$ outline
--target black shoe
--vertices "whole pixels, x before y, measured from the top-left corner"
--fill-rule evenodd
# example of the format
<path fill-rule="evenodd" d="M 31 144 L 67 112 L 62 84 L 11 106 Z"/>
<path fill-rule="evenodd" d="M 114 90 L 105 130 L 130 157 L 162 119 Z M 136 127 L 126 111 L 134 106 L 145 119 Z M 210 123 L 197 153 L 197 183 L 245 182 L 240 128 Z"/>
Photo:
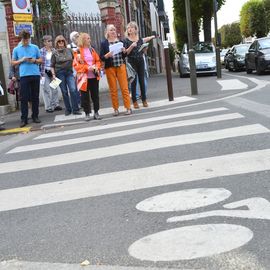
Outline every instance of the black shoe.
<path fill-rule="evenodd" d="M 61 111 L 62 109 L 63 108 L 59 105 L 55 107 L 54 110 L 57 111 Z"/>
<path fill-rule="evenodd" d="M 26 126 L 28 123 L 27 121 L 23 120 L 21 120 L 20 126 L 21 128 Z"/>
<path fill-rule="evenodd" d="M 65 114 L 65 116 L 69 116 L 71 113 L 72 112 L 66 111 Z"/>
<path fill-rule="evenodd" d="M 83 114 L 79 111 L 74 111 L 73 114 L 76 115 L 81 115 Z"/>
<path fill-rule="evenodd" d="M 46 110 L 47 113 L 53 113 L 54 110 L 50 109 Z"/>
<path fill-rule="evenodd" d="M 2 131 L 6 129 L 2 126 L 0 126 L 0 131 Z"/>
<path fill-rule="evenodd" d="M 33 122 L 36 123 L 41 123 L 41 121 L 38 117 L 34 117 L 36 118 L 33 118 Z"/>

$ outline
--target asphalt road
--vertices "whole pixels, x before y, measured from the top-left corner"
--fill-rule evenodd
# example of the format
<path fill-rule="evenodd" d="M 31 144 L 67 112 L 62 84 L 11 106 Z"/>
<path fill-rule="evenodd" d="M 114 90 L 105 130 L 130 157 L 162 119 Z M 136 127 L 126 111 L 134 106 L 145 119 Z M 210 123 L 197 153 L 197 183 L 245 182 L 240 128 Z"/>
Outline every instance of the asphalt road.
<path fill-rule="evenodd" d="M 246 270 L 269 269 L 270 261 L 270 198 L 269 194 L 270 188 L 270 108 L 269 75 L 259 76 L 251 74 L 247 79 L 245 73 L 232 73 L 227 76 L 225 71 L 226 81 L 220 81 L 220 91 L 210 95 L 207 91 L 201 96 L 191 98 L 183 91 L 175 104 L 162 101 L 154 103 L 148 109 L 141 109 L 130 116 L 108 117 L 100 121 L 92 121 L 79 125 L 1 138 L 0 151 L 0 269 L 81 269 L 80 263 L 87 259 L 90 265 L 83 269 L 119 270 L 164 269 L 203 269 Z M 211 88 L 211 80 L 204 77 L 198 79 L 198 85 Z M 181 79 L 182 88 L 189 85 L 189 79 Z M 155 93 L 156 100 L 160 94 Z"/>

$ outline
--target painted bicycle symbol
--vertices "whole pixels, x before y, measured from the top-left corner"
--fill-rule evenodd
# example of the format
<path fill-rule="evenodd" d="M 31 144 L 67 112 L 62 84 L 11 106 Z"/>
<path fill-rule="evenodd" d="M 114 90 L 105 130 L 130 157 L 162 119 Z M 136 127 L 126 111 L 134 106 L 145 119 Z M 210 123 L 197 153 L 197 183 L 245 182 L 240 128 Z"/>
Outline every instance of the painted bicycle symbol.
<path fill-rule="evenodd" d="M 205 224 L 189 226 L 185 226 L 163 231 L 149 235 L 138 240 L 131 245 L 128 250 L 130 255 L 140 260 L 157 261 L 165 261 L 188 260 L 206 257 L 227 252 L 240 247 L 248 243 L 253 237 L 253 232 L 248 227 L 233 224 L 223 223 L 218 224 Z M 228 199 L 231 195 L 231 191 L 221 188 L 200 188 L 196 189 L 190 189 L 167 193 L 151 197 L 137 204 L 136 208 L 141 211 L 148 212 L 169 212 L 193 210 L 202 207 L 208 206 Z M 196 220 L 203 218 L 214 217 L 227 217 L 251 219 L 259 219 L 270 220 L 270 202 L 263 198 L 255 197 L 223 205 L 224 210 L 216 210 L 198 213 L 172 217 L 166 220 L 169 223 Z"/>

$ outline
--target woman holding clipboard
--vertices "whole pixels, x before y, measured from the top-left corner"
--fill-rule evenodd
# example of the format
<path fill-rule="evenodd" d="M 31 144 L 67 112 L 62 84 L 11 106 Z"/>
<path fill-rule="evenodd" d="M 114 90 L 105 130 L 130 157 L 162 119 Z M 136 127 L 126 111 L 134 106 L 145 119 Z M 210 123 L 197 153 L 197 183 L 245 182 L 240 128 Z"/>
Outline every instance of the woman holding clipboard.
<path fill-rule="evenodd" d="M 148 104 L 146 98 L 144 78 L 145 67 L 144 66 L 143 52 L 144 48 L 148 46 L 147 43 L 148 42 L 155 38 L 155 35 L 143 38 L 140 38 L 138 34 L 138 26 L 136 22 L 132 21 L 127 25 L 126 34 L 126 38 L 124 41 L 124 46 L 126 50 L 128 61 L 133 67 L 137 74 L 141 92 L 142 102 L 144 107 L 148 107 Z M 139 107 L 136 97 L 136 91 L 137 77 L 131 84 L 131 89 L 133 105 L 135 109 L 138 109 Z"/>
<path fill-rule="evenodd" d="M 123 102 L 126 109 L 125 115 L 130 115 L 131 113 L 130 104 L 130 100 L 126 70 L 126 67 L 124 61 L 125 54 L 123 51 L 125 50 L 123 46 L 121 49 L 122 43 L 117 39 L 116 29 L 114 25 L 108 24 L 105 30 L 105 40 L 101 44 L 100 58 L 105 64 L 105 68 L 107 80 L 109 86 L 112 103 L 112 106 L 114 110 L 114 116 L 119 116 L 119 107 L 118 96 L 117 81 L 118 81 L 122 94 Z M 113 48 L 117 49 L 114 52 Z"/>

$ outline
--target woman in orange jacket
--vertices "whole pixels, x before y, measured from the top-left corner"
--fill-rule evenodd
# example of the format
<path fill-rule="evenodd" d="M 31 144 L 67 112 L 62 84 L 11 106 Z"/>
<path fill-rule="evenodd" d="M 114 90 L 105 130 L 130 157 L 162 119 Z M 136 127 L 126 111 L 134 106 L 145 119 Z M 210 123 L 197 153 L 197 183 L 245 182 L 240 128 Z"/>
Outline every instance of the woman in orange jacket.
<path fill-rule="evenodd" d="M 98 112 L 99 110 L 99 86 L 100 72 L 101 64 L 99 56 L 96 52 L 91 46 L 91 40 L 90 36 L 86 33 L 80 33 L 78 41 L 78 50 L 74 52 L 74 57 L 73 66 L 77 73 L 77 84 L 78 88 L 81 92 L 81 105 L 83 108 L 86 116 L 85 120 L 88 121 L 90 120 L 91 107 L 90 102 L 90 95 L 94 106 L 94 119 L 100 120 L 101 118 Z"/>

